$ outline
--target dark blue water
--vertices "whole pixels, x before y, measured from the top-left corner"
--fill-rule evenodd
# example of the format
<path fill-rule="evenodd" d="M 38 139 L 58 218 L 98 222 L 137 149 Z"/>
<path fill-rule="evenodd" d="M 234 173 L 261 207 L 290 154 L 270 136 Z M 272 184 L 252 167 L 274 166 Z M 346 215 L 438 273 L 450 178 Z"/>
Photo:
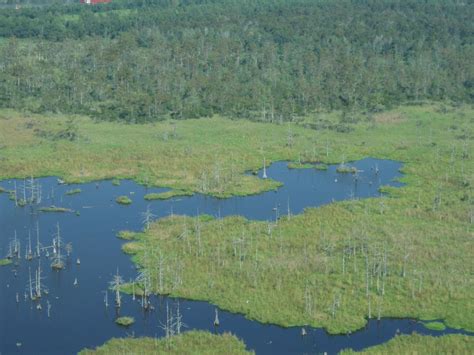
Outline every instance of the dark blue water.
<path fill-rule="evenodd" d="M 129 181 L 122 181 L 121 186 L 113 186 L 110 181 L 80 185 L 58 185 L 55 178 L 41 178 L 44 206 L 54 205 L 69 208 L 80 213 L 39 213 L 36 207 L 16 207 L 6 194 L 0 194 L 0 257 L 7 255 L 9 243 L 16 231 L 21 243 L 23 256 L 30 230 L 34 248 L 36 236 L 35 227 L 39 223 L 41 244 L 50 245 L 56 225 L 59 221 L 64 241 L 73 243 L 73 251 L 65 269 L 59 272 L 51 270 L 49 261 L 44 255 L 41 259 L 49 293 L 41 299 L 42 310 L 36 310 L 36 303 L 24 298 L 28 282 L 28 269 L 36 270 L 38 259 L 28 261 L 22 258 L 17 265 L 0 267 L 0 354 L 20 353 L 43 354 L 72 354 L 85 347 L 96 347 L 113 337 L 136 336 L 164 336 L 160 323 L 164 321 L 166 303 L 173 308 L 179 303 L 186 329 L 203 329 L 220 332 L 232 332 L 244 340 L 248 347 L 260 354 L 336 352 L 344 348 L 360 349 L 387 341 L 397 332 L 406 333 L 441 334 L 426 329 L 413 320 L 395 320 L 369 321 L 367 328 L 349 335 L 332 336 L 319 329 L 308 329 L 307 337 L 301 337 L 301 328 L 283 328 L 248 320 L 243 316 L 220 311 L 221 327 L 213 328 L 214 306 L 209 303 L 153 297 L 154 311 L 143 314 L 139 301 L 125 295 L 120 314 L 135 317 L 136 323 L 126 330 L 115 324 L 115 307 L 104 307 L 104 292 L 118 267 L 125 280 L 133 279 L 138 273 L 128 256 L 121 252 L 121 241 L 115 237 L 119 230 L 142 230 L 142 213 L 149 206 L 158 219 L 171 213 L 193 215 L 205 213 L 217 216 L 239 214 L 251 219 L 267 220 L 275 218 L 277 213 L 287 213 L 288 203 L 292 214 L 300 213 L 306 208 L 346 199 L 379 196 L 378 189 L 381 185 L 401 186 L 395 179 L 400 177 L 399 169 L 402 165 L 396 162 L 365 159 L 354 164 L 361 171 L 357 180 L 350 174 L 337 174 L 334 165 L 326 171 L 317 171 L 313 169 L 289 170 L 284 162 L 274 163 L 267 171 L 269 177 L 285 183 L 279 190 L 254 196 L 220 199 L 199 195 L 163 201 L 146 202 L 143 197 L 146 193 L 164 191 L 166 189 L 148 189 Z M 119 206 L 114 199 L 121 195 L 129 195 L 133 202 L 130 206 Z M 83 189 L 79 195 L 66 196 L 64 192 L 77 188 Z M 2 181 L 0 185 L 8 189 L 13 189 L 13 181 Z M 47 315 L 47 300 L 51 304 L 50 319 Z M 76 265 L 76 258 L 81 258 L 81 265 Z M 377 165 L 379 169 L 378 175 L 373 168 Z M 443 333 L 458 332 L 450 329 Z M 110 294 L 109 303 L 114 303 Z M 77 277 L 78 285 L 73 285 Z"/>

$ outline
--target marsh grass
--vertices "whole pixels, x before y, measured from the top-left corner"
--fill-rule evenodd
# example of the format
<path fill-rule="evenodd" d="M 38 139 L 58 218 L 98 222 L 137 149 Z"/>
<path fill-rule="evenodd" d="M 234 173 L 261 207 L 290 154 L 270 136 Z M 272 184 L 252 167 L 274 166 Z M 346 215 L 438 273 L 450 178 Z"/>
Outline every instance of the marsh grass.
<path fill-rule="evenodd" d="M 124 205 L 128 205 L 132 204 L 132 200 L 127 196 L 120 196 L 116 198 L 116 202 L 119 204 Z"/>
<path fill-rule="evenodd" d="M 67 208 L 59 207 L 52 205 L 54 206 L 45 207 L 41 207 L 38 209 L 40 212 L 51 213 L 70 213 L 75 212 L 72 210 Z"/>
<path fill-rule="evenodd" d="M 397 336 L 386 343 L 381 345 L 370 347 L 359 352 L 348 350 L 342 351 L 340 355 L 361 354 L 445 354 L 472 354 L 474 349 L 474 337 L 463 335 L 446 335 L 438 337 L 428 336 L 424 336 L 415 333 L 411 335 L 401 335 Z"/>
<path fill-rule="evenodd" d="M 0 266 L 5 266 L 10 265 L 12 264 L 12 260 L 8 259 L 0 259 Z"/>
<path fill-rule="evenodd" d="M 440 331 L 444 331 L 446 328 L 446 326 L 441 322 L 424 322 L 422 323 L 425 328 L 432 330 Z"/>
<path fill-rule="evenodd" d="M 115 323 L 121 326 L 128 327 L 135 323 L 135 319 L 133 317 L 123 316 L 124 317 L 120 317 L 115 320 Z"/>
<path fill-rule="evenodd" d="M 79 189 L 75 189 L 66 191 L 65 195 L 69 195 L 67 196 L 79 194 L 83 191 L 82 190 L 78 188 Z"/>
<path fill-rule="evenodd" d="M 219 220 L 174 216 L 158 221 L 124 248 L 140 266 L 150 270 L 155 276 L 155 292 L 192 299 L 207 300 L 227 310 L 243 313 L 249 318 L 286 326 L 301 325 L 322 326 L 332 333 L 343 333 L 363 327 L 369 318 L 394 317 L 411 317 L 421 319 L 441 319 L 449 326 L 474 330 L 474 312 L 472 301 L 474 282 L 468 275 L 473 265 L 471 254 L 473 213 L 471 192 L 473 167 L 469 162 L 469 146 L 466 137 L 473 137 L 471 122 L 473 111 L 468 108 L 458 108 L 444 115 L 431 107 L 403 108 L 404 121 L 393 123 L 354 126 L 352 133 L 314 132 L 315 139 L 324 142 L 323 150 L 330 138 L 334 150 L 346 153 L 338 155 L 348 161 L 367 156 L 403 161 L 404 187 L 384 189 L 385 197 L 339 202 L 317 208 L 308 209 L 301 215 L 281 219 L 276 223 L 250 221 L 240 217 L 229 217 Z M 160 254 L 167 255 L 161 289 L 155 273 Z"/>
<path fill-rule="evenodd" d="M 169 199 L 174 197 L 185 196 L 190 196 L 193 194 L 192 191 L 174 190 L 164 192 L 160 193 L 155 193 L 145 194 L 144 199 L 149 201 L 154 200 L 164 200 Z"/>
<path fill-rule="evenodd" d="M 246 350 L 245 344 L 233 335 L 226 333 L 217 335 L 202 331 L 188 331 L 178 335 L 173 336 L 167 339 L 141 338 L 135 338 L 113 339 L 94 350 L 84 350 L 79 353 L 81 355 L 90 355 L 94 354 L 99 355 L 132 354 L 150 355 L 159 354 L 181 355 L 186 354 L 219 355 L 225 354 L 236 355 L 253 354 L 253 352 Z"/>
<path fill-rule="evenodd" d="M 454 107 L 445 113 L 436 105 L 403 107 L 390 112 L 396 119 L 369 120 L 354 124 L 344 133 L 329 129 L 311 130 L 292 124 L 292 143 L 288 145 L 288 127 L 240 120 L 236 122 L 219 117 L 142 125 L 125 125 L 114 123 L 95 123 L 84 117 L 77 117 L 78 137 L 74 142 L 35 136 L 34 129 L 61 131 L 64 117 L 26 116 L 12 111 L 2 111 L 8 119 L 0 120 L 0 144 L 5 147 L 1 151 L 0 178 L 59 175 L 71 183 L 110 178 L 129 178 L 148 186 L 163 186 L 176 190 L 198 192 L 221 197 L 252 194 L 279 187 L 279 183 L 271 179 L 263 180 L 244 172 L 261 169 L 264 157 L 267 163 L 278 160 L 313 162 L 328 164 L 370 157 L 402 161 L 405 187 L 385 189 L 386 197 L 333 203 L 275 223 L 255 222 L 233 216 L 219 221 L 175 216 L 157 222 L 124 248 L 140 266 L 153 270 L 155 291 L 193 299 L 209 300 L 225 309 L 245 314 L 249 318 L 284 325 L 303 325 L 322 326 L 335 334 L 361 328 L 369 317 L 411 317 L 427 319 L 442 319 L 447 326 L 474 329 L 473 280 L 469 276 L 473 266 L 471 253 L 474 212 L 472 205 L 473 169 L 470 144 L 474 136 L 472 123 L 474 110 L 467 106 Z M 160 253 L 166 256 L 161 289 L 155 273 Z M 308 116 L 306 121 L 332 120 L 335 114 L 314 113 Z M 181 139 L 160 140 L 162 133 L 170 130 L 173 124 Z M 145 247 L 154 251 L 145 259 Z"/>

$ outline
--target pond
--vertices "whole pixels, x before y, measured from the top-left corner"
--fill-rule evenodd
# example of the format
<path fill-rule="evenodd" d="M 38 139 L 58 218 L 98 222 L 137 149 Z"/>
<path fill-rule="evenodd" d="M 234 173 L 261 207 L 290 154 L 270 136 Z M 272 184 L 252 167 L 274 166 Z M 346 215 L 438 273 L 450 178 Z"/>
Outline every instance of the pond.
<path fill-rule="evenodd" d="M 0 194 L 0 259 L 8 254 L 15 234 L 20 242 L 21 258 L 11 265 L 0 267 L 0 353 L 70 354 L 85 348 L 98 346 L 113 337 L 138 336 L 164 336 L 159 324 L 164 321 L 166 304 L 173 308 L 179 306 L 187 329 L 203 329 L 218 333 L 233 332 L 259 354 L 270 353 L 336 352 L 344 348 L 360 349 L 387 341 L 397 332 L 404 333 L 443 334 L 425 329 L 421 324 L 411 320 L 384 319 L 380 321 L 370 321 L 366 329 L 347 335 L 331 336 L 321 329 L 307 329 L 307 337 L 301 337 L 301 328 L 284 328 L 249 320 L 242 316 L 223 311 L 219 313 L 221 325 L 216 329 L 213 325 L 215 307 L 209 303 L 155 296 L 151 299 L 156 310 L 147 313 L 143 312 L 138 299 L 134 301 L 131 296 L 124 296 L 120 314 L 135 317 L 136 323 L 128 329 L 115 325 L 116 311 L 112 305 L 106 308 L 104 304 L 105 291 L 117 268 L 126 281 L 135 277 L 137 272 L 129 257 L 121 251 L 122 241 L 116 238 L 118 230 L 142 230 L 142 213 L 150 206 L 152 213 L 159 218 L 173 213 L 191 215 L 204 213 L 222 217 L 235 214 L 258 220 L 273 220 L 280 213 L 287 213 L 288 206 L 292 214 L 299 214 L 306 208 L 352 198 L 379 197 L 379 187 L 384 185 L 401 186 L 399 181 L 401 164 L 393 161 L 365 159 L 351 164 L 359 170 L 358 176 L 336 173 L 336 166 L 329 166 L 325 172 L 312 169 L 288 169 L 286 162 L 276 162 L 267 169 L 267 177 L 283 182 L 283 186 L 277 190 L 252 196 L 219 199 L 199 194 L 162 201 L 144 201 L 146 193 L 167 191 L 159 188 L 148 189 L 131 181 L 122 181 L 118 187 L 107 181 L 77 185 L 59 185 L 57 178 L 44 178 L 37 180 L 41 185 L 42 197 L 41 207 L 54 205 L 72 209 L 73 213 L 45 213 L 37 211 L 39 206 L 16 207 L 6 194 Z M 51 245 L 58 223 L 64 243 L 72 243 L 71 257 L 66 258 L 65 270 L 53 271 L 45 254 L 47 249 L 43 249 L 41 259 L 26 260 L 30 237 L 34 253 L 39 226 L 39 239 L 43 248 Z M 42 266 L 43 284 L 48 290 L 39 303 L 29 300 L 29 274 L 33 279 L 40 260 Z M 128 206 L 118 205 L 114 200 L 121 195 L 128 195 L 134 202 Z M 22 180 L 0 182 L 5 189 L 12 190 L 15 183 L 21 192 Z M 65 192 L 81 188 L 81 193 L 69 195 Z M 462 332 L 448 329 L 443 333 Z"/>

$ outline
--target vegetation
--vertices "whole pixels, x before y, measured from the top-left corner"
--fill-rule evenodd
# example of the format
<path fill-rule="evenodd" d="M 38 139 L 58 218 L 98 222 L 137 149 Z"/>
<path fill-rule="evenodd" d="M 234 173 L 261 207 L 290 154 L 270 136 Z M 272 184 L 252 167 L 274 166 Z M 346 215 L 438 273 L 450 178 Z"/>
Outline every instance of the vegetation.
<path fill-rule="evenodd" d="M 115 321 L 118 325 L 127 327 L 131 325 L 135 322 L 135 319 L 132 317 L 123 316 L 116 319 Z"/>
<path fill-rule="evenodd" d="M 188 196 L 192 195 L 192 192 L 188 191 L 176 190 L 171 190 L 166 192 L 158 193 L 151 193 L 144 196 L 145 200 L 150 200 L 148 201 L 155 200 L 163 200 L 181 196 Z"/>
<path fill-rule="evenodd" d="M 65 193 L 67 195 L 72 195 L 79 194 L 83 191 L 82 190 L 78 188 L 79 189 L 76 189 L 70 190 Z"/>
<path fill-rule="evenodd" d="M 44 207 L 40 207 L 39 210 L 40 212 L 55 213 L 64 213 L 73 212 L 72 210 L 67 208 L 59 207 L 52 205 L 54 206 Z"/>
<path fill-rule="evenodd" d="M 442 322 L 426 322 L 422 324 L 427 328 L 427 329 L 439 331 L 443 331 L 447 328 L 446 327 Z"/>
<path fill-rule="evenodd" d="M 9 259 L 0 259 L 0 266 L 6 266 L 12 264 L 12 261 Z"/>
<path fill-rule="evenodd" d="M 130 205 L 132 202 L 132 200 L 127 196 L 120 196 L 116 198 L 116 202 L 119 204 L 126 205 Z"/>
<path fill-rule="evenodd" d="M 288 164 L 288 168 L 293 169 L 305 169 L 314 168 L 315 166 L 314 164 L 298 162 L 291 162 Z"/>
<path fill-rule="evenodd" d="M 136 233 L 129 231 L 120 231 L 117 236 L 118 238 L 126 240 L 130 240 L 134 239 Z"/>
<path fill-rule="evenodd" d="M 349 173 L 353 174 L 357 173 L 357 168 L 350 166 L 346 164 L 342 163 L 336 169 L 337 172 L 340 173 Z"/>
<path fill-rule="evenodd" d="M 262 168 L 264 156 L 269 162 L 277 160 L 295 160 L 299 154 L 304 154 L 303 159 L 319 159 L 320 153 L 312 154 L 314 131 L 296 126 L 272 125 L 243 121 L 237 122 L 219 117 L 197 120 L 175 121 L 142 125 L 125 125 L 114 123 L 95 123 L 86 117 L 75 117 L 79 138 L 75 141 L 50 139 L 48 135 L 37 136 L 37 130 L 47 132 L 63 130 L 68 117 L 56 116 L 25 115 L 12 111 L 0 111 L 0 146 L 4 147 L 0 152 L 0 179 L 36 176 L 59 176 L 69 184 L 118 177 L 122 179 L 128 178 L 149 186 L 169 187 L 176 191 L 192 191 L 221 197 L 252 194 L 277 188 L 281 184 L 271 179 L 263 180 L 251 175 L 245 175 L 246 171 Z M 174 126 L 180 139 L 171 139 L 164 141 L 159 137 Z M 330 158 L 336 161 L 340 155 L 338 147 L 334 146 Z"/>
<path fill-rule="evenodd" d="M 280 219 L 277 223 L 250 221 L 238 216 L 215 220 L 202 216 L 197 218 L 174 216 L 157 221 L 134 241 L 125 245 L 123 250 L 133 255 L 133 260 L 152 275 L 155 292 L 194 299 L 208 300 L 227 310 L 243 313 L 250 318 L 286 326 L 299 325 L 323 326 L 333 333 L 342 333 L 362 327 L 368 318 L 389 317 L 413 317 L 421 319 L 442 319 L 449 326 L 474 330 L 474 319 L 471 300 L 474 289 L 474 282 L 467 276 L 472 265 L 471 250 L 471 237 L 474 214 L 471 191 L 473 166 L 469 163 L 469 140 L 473 137 L 470 108 L 441 110 L 434 107 L 409 107 L 397 112 L 405 119 L 387 122 L 385 117 L 377 116 L 371 125 L 355 125 L 351 133 L 315 132 L 320 142 L 315 151 L 325 151 L 326 136 L 343 157 L 349 160 L 370 156 L 404 161 L 404 188 L 385 188 L 386 197 L 342 202 L 307 210 L 303 214 Z M 317 159 L 329 162 L 322 154 Z"/>
<path fill-rule="evenodd" d="M 112 339 L 104 345 L 94 350 L 83 350 L 79 355 L 90 355 L 94 354 L 101 355 L 131 353 L 138 353 L 144 355 L 148 355 L 165 353 L 170 355 L 197 354 L 209 355 L 214 354 L 244 355 L 253 353 L 246 350 L 244 343 L 231 334 L 225 333 L 221 335 L 215 335 L 208 332 L 198 331 L 190 331 L 181 334 L 173 336 L 167 339 L 139 338 Z"/>
<path fill-rule="evenodd" d="M 112 181 L 112 185 L 115 186 L 120 186 L 121 182 L 119 179 L 113 179 Z"/>
<path fill-rule="evenodd" d="M 349 350 L 341 352 L 341 355 L 359 354 L 471 354 L 474 349 L 474 337 L 463 335 L 446 335 L 438 337 L 428 336 L 423 336 L 415 333 L 411 335 L 403 335 L 397 336 L 388 342 L 384 344 L 368 348 L 360 352 L 356 352 Z"/>
<path fill-rule="evenodd" d="M 471 102 L 473 98 L 473 3 L 453 0 L 362 1 L 264 0 L 259 1 L 217 0 L 197 0 L 175 1 L 164 0 L 124 1 L 116 0 L 106 6 L 62 6 L 56 2 L 50 7 L 0 10 L 0 82 L 0 106 L 41 113 L 58 112 L 90 115 L 102 120 L 122 120 L 130 122 L 146 122 L 172 118 L 208 117 L 216 114 L 274 122 L 291 121 L 322 109 L 343 111 L 333 128 L 346 129 L 345 123 L 359 120 L 358 111 L 377 112 L 404 102 L 426 100 L 452 100 L 458 102 Z M 50 138 L 75 140 L 74 126 Z M 160 139 L 173 139 L 174 131 L 162 132 Z"/>

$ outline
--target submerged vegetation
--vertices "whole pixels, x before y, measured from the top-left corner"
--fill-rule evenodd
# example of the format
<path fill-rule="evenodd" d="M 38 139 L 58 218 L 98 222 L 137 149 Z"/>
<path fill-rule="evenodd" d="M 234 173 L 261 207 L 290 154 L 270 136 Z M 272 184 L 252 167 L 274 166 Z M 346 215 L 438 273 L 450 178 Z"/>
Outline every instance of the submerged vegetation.
<path fill-rule="evenodd" d="M 133 354 L 149 355 L 166 353 L 172 355 L 192 354 L 215 355 L 227 354 L 232 355 L 248 355 L 253 353 L 245 349 L 245 344 L 234 336 L 230 334 L 226 333 L 219 335 L 215 335 L 208 332 L 200 331 L 189 331 L 165 339 L 139 338 L 112 339 L 102 346 L 94 350 L 82 350 L 79 355 L 95 355 L 129 354 Z"/>
<path fill-rule="evenodd" d="M 115 321 L 118 325 L 127 327 L 135 323 L 135 319 L 132 317 L 124 316 L 116 319 Z"/>
<path fill-rule="evenodd" d="M 145 200 L 150 200 L 148 201 L 155 200 L 163 200 L 181 196 L 188 196 L 192 195 L 192 192 L 188 191 L 176 190 L 172 190 L 168 191 L 159 193 L 151 193 L 144 196 Z"/>
<path fill-rule="evenodd" d="M 53 205 L 54 206 L 45 207 L 41 207 L 37 210 L 41 212 L 54 213 L 68 213 L 73 212 L 73 210 L 66 208 L 62 207 L 58 207 Z"/>
<path fill-rule="evenodd" d="M 124 205 L 129 205 L 133 202 L 132 201 L 128 196 L 120 196 L 116 198 L 116 202 L 119 204 Z"/>
<path fill-rule="evenodd" d="M 0 259 L 0 266 L 5 266 L 9 265 L 13 263 L 12 260 L 7 258 L 8 259 Z"/>
<path fill-rule="evenodd" d="M 418 335 L 417 333 L 410 335 L 399 335 L 386 343 L 381 345 L 370 347 L 360 352 L 348 350 L 341 352 L 341 355 L 362 354 L 447 354 L 471 354 L 474 349 L 474 336 L 458 335 L 446 335 L 438 337 Z"/>

